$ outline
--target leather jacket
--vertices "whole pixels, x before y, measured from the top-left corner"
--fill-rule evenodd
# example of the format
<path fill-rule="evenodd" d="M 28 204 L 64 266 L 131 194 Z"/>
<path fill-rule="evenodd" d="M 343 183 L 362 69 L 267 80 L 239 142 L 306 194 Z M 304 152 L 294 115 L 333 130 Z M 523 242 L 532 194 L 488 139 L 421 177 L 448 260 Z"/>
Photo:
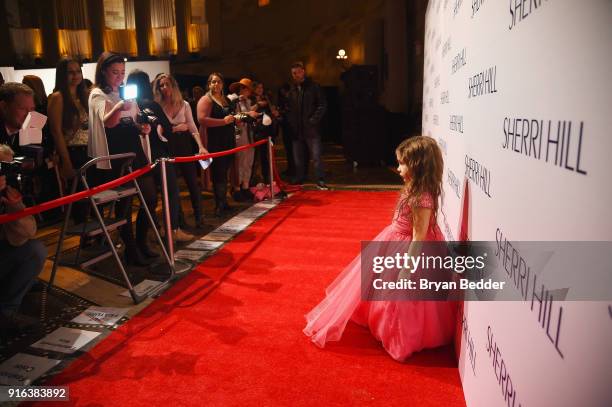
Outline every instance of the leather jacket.
<path fill-rule="evenodd" d="M 288 94 L 288 98 L 286 118 L 292 130 L 293 137 L 297 139 L 307 139 L 320 137 L 319 130 L 319 125 L 327 107 L 325 97 L 319 85 L 308 78 L 306 78 L 299 88 L 296 84 L 292 84 Z"/>

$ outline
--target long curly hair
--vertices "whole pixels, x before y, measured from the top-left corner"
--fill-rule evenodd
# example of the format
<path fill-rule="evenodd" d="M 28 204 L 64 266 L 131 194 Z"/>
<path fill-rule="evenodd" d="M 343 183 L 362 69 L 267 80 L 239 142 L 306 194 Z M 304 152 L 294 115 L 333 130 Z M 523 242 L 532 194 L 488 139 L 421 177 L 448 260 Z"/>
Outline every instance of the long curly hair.
<path fill-rule="evenodd" d="M 434 205 L 433 212 L 434 222 L 439 206 L 439 199 L 442 194 L 442 190 L 443 168 L 444 164 L 441 151 L 437 143 L 433 138 L 425 136 L 416 136 L 405 140 L 397 147 L 396 154 L 400 163 L 406 165 L 409 170 L 410 178 L 404 187 L 398 205 L 401 209 L 402 206 L 407 204 L 413 207 L 423 193 L 428 193 L 432 196 Z"/>

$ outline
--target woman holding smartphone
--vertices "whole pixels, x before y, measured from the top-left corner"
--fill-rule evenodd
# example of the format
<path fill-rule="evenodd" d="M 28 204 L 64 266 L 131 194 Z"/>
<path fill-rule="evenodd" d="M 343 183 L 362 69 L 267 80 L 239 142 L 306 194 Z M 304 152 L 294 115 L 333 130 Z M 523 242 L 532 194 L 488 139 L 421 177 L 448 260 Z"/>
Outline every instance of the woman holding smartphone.
<path fill-rule="evenodd" d="M 143 151 L 140 141 L 140 129 L 135 120 L 136 116 L 139 111 L 138 105 L 133 101 L 120 99 L 119 89 L 123 82 L 125 75 L 125 63 L 123 57 L 117 54 L 105 51 L 99 58 L 97 62 L 95 77 L 95 86 L 89 95 L 89 128 L 90 134 L 88 146 L 89 157 L 96 157 L 131 152 L 137 153 L 133 163 L 134 169 L 147 165 L 148 161 Z M 126 224 L 120 228 L 121 237 L 125 245 L 125 254 L 126 264 L 142 266 L 149 264 L 135 242 L 132 231 L 132 196 L 119 201 L 115 208 L 117 218 L 126 218 Z M 98 175 L 98 185 L 119 177 L 122 164 L 119 159 L 111 161 L 101 161 L 97 163 Z M 138 240 L 145 239 L 141 235 Z"/>

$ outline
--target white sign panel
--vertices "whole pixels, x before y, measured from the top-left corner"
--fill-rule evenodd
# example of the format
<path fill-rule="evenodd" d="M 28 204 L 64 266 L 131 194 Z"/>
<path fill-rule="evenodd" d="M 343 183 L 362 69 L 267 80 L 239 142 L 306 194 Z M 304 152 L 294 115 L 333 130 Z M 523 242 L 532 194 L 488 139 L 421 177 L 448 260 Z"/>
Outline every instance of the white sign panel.
<path fill-rule="evenodd" d="M 80 324 L 96 324 L 108 326 L 111 326 L 117 323 L 127 312 L 129 308 L 122 308 L 102 307 L 92 306 L 76 317 L 71 321 Z"/>
<path fill-rule="evenodd" d="M 100 335 L 100 332 L 95 332 L 83 330 L 64 327 L 60 327 L 40 340 L 31 345 L 32 347 L 40 349 L 69 354 L 76 352 L 95 338 Z"/>
<path fill-rule="evenodd" d="M 8 386 L 24 386 L 29 385 L 53 367 L 61 362 L 58 360 L 26 354 L 18 353 L 0 364 L 0 384 Z"/>

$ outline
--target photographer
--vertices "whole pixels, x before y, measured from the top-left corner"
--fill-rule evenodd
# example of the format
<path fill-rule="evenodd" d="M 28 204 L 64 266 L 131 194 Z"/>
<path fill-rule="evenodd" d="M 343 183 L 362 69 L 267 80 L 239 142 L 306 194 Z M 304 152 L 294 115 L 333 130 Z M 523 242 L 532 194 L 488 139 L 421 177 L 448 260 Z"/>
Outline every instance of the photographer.
<path fill-rule="evenodd" d="M 19 142 L 19 132 L 26 118 L 30 112 L 35 110 L 34 93 L 31 88 L 24 84 L 13 82 L 8 82 L 0 86 L 0 143 L 8 145 L 15 152 L 20 153 Z"/>
<path fill-rule="evenodd" d="M 231 93 L 238 93 L 239 97 L 235 106 L 236 113 L 244 113 L 238 117 L 245 118 L 237 120 L 236 127 L 236 146 L 243 146 L 253 142 L 253 126 L 251 122 L 255 122 L 247 118 L 255 119 L 259 116 L 255 110 L 257 106 L 252 104 L 250 99 L 252 92 L 252 81 L 247 78 L 243 78 L 238 82 L 232 83 L 229 88 Z M 254 158 L 254 149 L 250 148 L 236 153 L 238 168 L 239 188 L 234 192 L 233 197 L 237 202 L 252 200 L 253 196 L 249 189 L 252 169 Z"/>
<path fill-rule="evenodd" d="M 23 298 L 42 269 L 47 255 L 47 249 L 40 241 L 33 239 L 36 232 L 36 222 L 32 216 L 27 216 L 16 220 L 0 225 L 0 257 L 2 261 L 2 267 L 0 267 L 0 324 L 2 332 L 25 332 L 37 329 L 39 325 L 36 319 L 29 317 L 18 312 Z M 7 178 L 4 172 L 8 162 L 13 160 L 13 151 L 8 145 L 0 145 L 0 177 L 0 214 L 17 212 L 25 208 L 20 192 L 11 186 L 7 185 Z"/>

